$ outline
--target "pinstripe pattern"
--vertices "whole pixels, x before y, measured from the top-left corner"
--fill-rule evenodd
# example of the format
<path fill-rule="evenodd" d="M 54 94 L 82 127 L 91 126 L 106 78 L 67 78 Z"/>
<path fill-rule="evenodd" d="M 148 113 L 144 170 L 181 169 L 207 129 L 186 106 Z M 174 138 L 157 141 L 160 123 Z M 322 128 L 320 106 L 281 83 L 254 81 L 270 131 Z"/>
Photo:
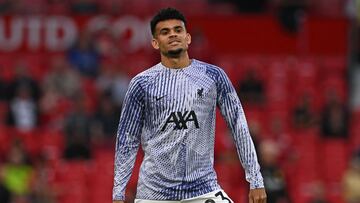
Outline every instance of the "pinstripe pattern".
<path fill-rule="evenodd" d="M 191 65 L 181 69 L 170 69 L 165 67 L 160 63 L 134 77 L 130 84 L 125 100 L 118 128 L 115 159 L 115 172 L 113 194 L 113 200 L 124 200 L 125 187 L 130 177 L 138 148 L 140 143 L 145 154 L 140 170 L 137 195 L 137 199 L 162 200 L 180 200 L 194 197 L 211 192 L 220 188 L 217 182 L 216 174 L 213 168 L 214 154 L 215 110 L 218 105 L 232 132 L 240 159 L 246 173 L 246 178 L 252 188 L 263 187 L 263 182 L 256 156 L 253 143 L 249 134 L 248 128 L 242 107 L 234 89 L 225 72 L 218 67 L 192 59 Z M 190 111 L 194 111 L 199 127 L 197 128 L 194 119 L 189 119 L 186 123 L 187 130 L 182 124 L 182 129 L 176 129 L 176 123 L 172 117 L 168 123 L 170 115 L 177 115 L 180 121 L 183 115 L 183 123 Z"/>

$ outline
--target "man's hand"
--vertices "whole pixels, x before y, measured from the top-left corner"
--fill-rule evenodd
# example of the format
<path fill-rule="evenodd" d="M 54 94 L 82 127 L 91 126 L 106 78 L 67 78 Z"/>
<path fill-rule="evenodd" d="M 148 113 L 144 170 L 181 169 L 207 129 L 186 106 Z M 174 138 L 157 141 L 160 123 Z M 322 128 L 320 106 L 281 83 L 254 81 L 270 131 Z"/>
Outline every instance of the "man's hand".
<path fill-rule="evenodd" d="M 113 201 L 113 203 L 124 203 L 124 201 L 116 200 L 117 201 Z"/>
<path fill-rule="evenodd" d="M 249 194 L 249 203 L 266 203 L 266 197 L 267 197 L 266 195 L 265 188 L 258 188 L 256 189 L 250 189 Z"/>

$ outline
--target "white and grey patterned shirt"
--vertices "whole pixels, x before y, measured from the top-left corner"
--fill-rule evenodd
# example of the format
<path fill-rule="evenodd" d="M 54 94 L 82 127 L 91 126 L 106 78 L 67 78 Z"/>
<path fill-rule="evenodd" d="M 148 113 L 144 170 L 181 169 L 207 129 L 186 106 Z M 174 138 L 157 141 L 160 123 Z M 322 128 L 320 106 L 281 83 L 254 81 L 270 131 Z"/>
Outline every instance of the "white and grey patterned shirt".
<path fill-rule="evenodd" d="M 240 160 L 245 170 L 247 180 L 250 184 L 250 188 L 259 188 L 264 187 L 263 180 L 252 140 L 250 136 L 242 106 L 234 88 L 224 71 L 218 67 L 193 59 L 189 66 L 181 69 L 173 69 L 167 68 L 160 63 L 134 77 L 130 83 L 125 99 L 117 134 L 115 158 L 115 170 L 113 194 L 113 200 L 125 200 L 125 188 L 130 178 L 139 146 L 141 145 L 144 152 L 144 158 L 141 165 L 136 198 L 152 200 L 180 200 L 194 197 L 220 189 L 214 169 L 214 146 L 216 105 L 218 106 L 232 132 Z"/>

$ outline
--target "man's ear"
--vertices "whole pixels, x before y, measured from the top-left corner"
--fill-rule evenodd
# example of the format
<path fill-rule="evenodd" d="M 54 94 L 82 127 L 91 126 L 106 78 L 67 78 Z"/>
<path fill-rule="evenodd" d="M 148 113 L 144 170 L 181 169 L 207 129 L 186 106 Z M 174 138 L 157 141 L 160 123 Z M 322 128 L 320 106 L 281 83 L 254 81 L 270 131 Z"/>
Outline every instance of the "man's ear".
<path fill-rule="evenodd" d="M 188 45 L 192 44 L 191 43 L 191 36 L 188 32 L 186 35 L 186 38 L 185 38 Z"/>
<path fill-rule="evenodd" d="M 153 38 L 151 43 L 154 49 L 158 50 L 159 49 L 159 45 L 158 41 L 154 38 Z"/>

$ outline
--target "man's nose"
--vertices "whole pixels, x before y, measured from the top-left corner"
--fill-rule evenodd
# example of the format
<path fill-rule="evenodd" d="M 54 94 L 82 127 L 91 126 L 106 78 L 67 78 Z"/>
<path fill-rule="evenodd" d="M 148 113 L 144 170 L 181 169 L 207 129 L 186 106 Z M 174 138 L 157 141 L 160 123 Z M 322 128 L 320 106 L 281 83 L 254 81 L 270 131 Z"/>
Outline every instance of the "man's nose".
<path fill-rule="evenodd" d="M 177 37 L 179 35 L 174 31 L 170 31 L 170 35 L 168 36 L 173 37 Z"/>

